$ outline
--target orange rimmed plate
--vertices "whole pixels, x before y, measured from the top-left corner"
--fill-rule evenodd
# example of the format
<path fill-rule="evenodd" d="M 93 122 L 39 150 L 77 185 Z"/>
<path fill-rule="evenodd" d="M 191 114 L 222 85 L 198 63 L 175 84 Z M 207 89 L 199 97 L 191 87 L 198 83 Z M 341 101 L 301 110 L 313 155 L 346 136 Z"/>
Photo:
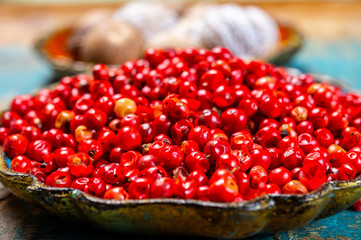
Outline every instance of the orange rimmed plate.
<path fill-rule="evenodd" d="M 53 32 L 46 36 L 39 39 L 35 44 L 35 48 L 39 54 L 49 62 L 58 76 L 62 76 L 71 75 L 83 72 L 89 72 L 94 63 L 82 61 L 74 58 L 66 46 L 68 42 L 73 30 L 71 27 L 64 27 Z M 279 65 L 285 63 L 302 47 L 303 39 L 300 33 L 290 26 L 285 24 L 279 24 L 280 40 L 278 45 L 271 55 L 267 56 L 265 60 L 271 63 Z"/>

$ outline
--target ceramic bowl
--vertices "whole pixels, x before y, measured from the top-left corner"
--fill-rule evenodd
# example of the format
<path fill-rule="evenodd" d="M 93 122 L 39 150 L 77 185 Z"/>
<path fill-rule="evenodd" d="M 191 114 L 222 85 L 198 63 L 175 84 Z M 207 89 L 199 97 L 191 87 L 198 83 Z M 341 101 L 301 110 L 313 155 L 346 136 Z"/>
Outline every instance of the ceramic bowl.
<path fill-rule="evenodd" d="M 325 218 L 348 208 L 361 197 L 361 177 L 353 180 L 332 182 L 326 183 L 316 190 L 307 194 L 278 194 L 266 195 L 252 200 L 239 203 L 220 203 L 195 200 L 167 199 L 129 200 L 122 201 L 101 199 L 71 188 L 55 188 L 44 185 L 32 176 L 15 172 L 9 169 L 10 161 L 0 148 L 0 182 L 15 195 L 28 202 L 38 203 L 48 210 L 57 214 L 76 221 L 87 221 L 105 229 L 127 233 L 188 235 L 195 236 L 236 239 L 252 236 L 261 233 L 273 234 L 279 232 L 295 229 L 304 225 L 315 219 Z"/>

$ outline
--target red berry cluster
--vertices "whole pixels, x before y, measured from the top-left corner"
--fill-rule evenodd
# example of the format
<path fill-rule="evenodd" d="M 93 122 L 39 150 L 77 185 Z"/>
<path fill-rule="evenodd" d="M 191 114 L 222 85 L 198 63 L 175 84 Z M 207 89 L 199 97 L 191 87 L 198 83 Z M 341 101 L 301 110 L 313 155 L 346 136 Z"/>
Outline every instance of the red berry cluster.
<path fill-rule="evenodd" d="M 178 198 L 222 202 L 242 201 L 266 194 L 284 193 L 293 194 L 310 192 L 327 181 L 352 179 L 361 173 L 361 97 L 352 93 L 344 93 L 337 87 L 327 83 L 315 83 L 311 75 L 289 76 L 285 70 L 268 64 L 254 61 L 247 63 L 232 55 L 228 50 L 220 47 L 210 50 L 189 48 L 170 50 L 150 48 L 145 53 L 144 59 L 127 62 L 118 68 L 109 68 L 101 63 L 94 66 L 92 76 L 84 75 L 63 78 L 53 90 L 43 89 L 36 96 L 24 95 L 16 97 L 12 102 L 10 111 L 4 113 L 1 120 L 0 141 L 7 156 L 12 159 L 11 168 L 15 171 L 32 174 L 42 182 L 54 187 L 71 187 L 99 197 L 110 199 Z"/>

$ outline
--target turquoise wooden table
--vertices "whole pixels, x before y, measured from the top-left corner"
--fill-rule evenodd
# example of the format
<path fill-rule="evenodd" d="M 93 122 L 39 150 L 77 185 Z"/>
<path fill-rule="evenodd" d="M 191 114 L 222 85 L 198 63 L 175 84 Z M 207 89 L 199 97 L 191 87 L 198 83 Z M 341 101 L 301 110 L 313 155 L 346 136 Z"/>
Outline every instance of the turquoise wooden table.
<path fill-rule="evenodd" d="M 0 239 L 96 239 L 162 239 L 168 239 L 168 236 L 132 236 L 109 232 L 90 226 L 69 221 L 50 214 L 40 207 L 31 205 L 20 200 L 13 196 L 9 196 L 0 200 Z M 286 66 L 295 67 L 307 72 L 326 74 L 341 80 L 354 89 L 361 89 L 361 40 L 331 42 L 327 43 L 309 40 L 305 44 L 302 50 Z M 50 66 L 37 56 L 32 48 L 13 45 L 0 47 L 0 94 L 1 104 L 5 105 L 13 95 L 31 92 L 55 80 Z M 361 214 L 351 210 L 347 210 L 326 219 L 315 221 L 297 230 L 277 234 L 273 236 L 256 236 L 251 239 L 324 239 L 361 239 Z M 172 239 L 184 239 L 184 237 L 172 237 Z M 19 69 L 19 64 L 24 67 Z"/>

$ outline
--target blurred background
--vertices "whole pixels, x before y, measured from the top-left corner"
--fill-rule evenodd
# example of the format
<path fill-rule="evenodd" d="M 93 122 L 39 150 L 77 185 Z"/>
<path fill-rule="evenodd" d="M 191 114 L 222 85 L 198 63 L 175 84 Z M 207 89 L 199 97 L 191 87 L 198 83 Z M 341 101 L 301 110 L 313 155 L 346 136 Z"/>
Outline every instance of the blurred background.
<path fill-rule="evenodd" d="M 177 46 L 183 47 L 188 45 L 206 47 L 216 44 L 224 45 L 249 59 L 255 58 L 268 60 L 274 63 L 299 69 L 304 72 L 325 74 L 340 80 L 355 89 L 361 89 L 361 1 L 274 1 L 270 0 L 258 1 L 223 1 L 218 3 L 235 3 L 229 7 L 222 7 L 223 13 L 212 13 L 212 7 L 205 10 L 212 1 L 201 1 L 201 5 L 194 1 L 174 1 L 152 2 L 143 7 L 132 2 L 116 1 L 82 1 L 78 0 L 68 1 L 50 1 L 0 0 L 0 107 L 4 109 L 12 97 L 18 94 L 28 93 L 59 79 L 61 74 L 72 74 L 72 71 L 88 69 L 84 66 L 78 66 L 79 61 L 96 62 L 122 61 L 140 55 L 145 47 L 156 45 L 163 46 L 170 42 Z M 99 52 L 108 52 L 106 45 L 115 44 L 107 36 L 114 36 L 120 59 L 107 55 L 98 57 Z M 190 25 L 203 26 L 198 29 L 189 27 L 189 23 L 200 21 L 199 18 L 207 19 Z M 218 42 L 211 42 L 210 38 L 215 34 L 219 37 Z M 236 29 L 241 34 L 235 36 L 230 29 Z M 214 29 L 204 32 L 204 25 Z M 277 23 L 279 32 L 271 29 Z M 235 6 L 240 7 L 241 14 L 235 10 Z M 227 40 L 233 36 L 233 43 Z M 257 7 L 250 10 L 249 5 Z M 256 46 L 252 43 L 257 42 Z"/>

